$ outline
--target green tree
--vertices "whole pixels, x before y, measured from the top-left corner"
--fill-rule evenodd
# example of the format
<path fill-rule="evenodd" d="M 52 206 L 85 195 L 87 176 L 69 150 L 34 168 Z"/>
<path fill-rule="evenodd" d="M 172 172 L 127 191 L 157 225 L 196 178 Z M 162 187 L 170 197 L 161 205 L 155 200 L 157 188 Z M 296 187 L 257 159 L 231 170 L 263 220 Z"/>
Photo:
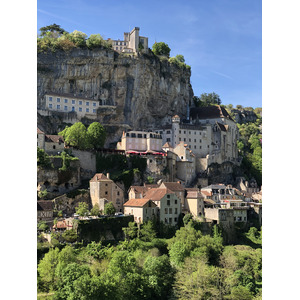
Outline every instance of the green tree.
<path fill-rule="evenodd" d="M 84 202 L 79 202 L 77 207 L 75 207 L 76 214 L 78 214 L 78 215 L 83 217 L 84 216 L 88 215 L 89 210 L 88 209 L 88 204 Z"/>
<path fill-rule="evenodd" d="M 56 248 L 54 249 L 50 249 L 48 253 L 46 253 L 43 259 L 41 259 L 38 265 L 38 271 L 40 278 L 47 290 L 53 290 L 55 286 L 56 281 L 55 280 L 55 269 L 58 263 L 59 250 L 60 249 Z"/>
<path fill-rule="evenodd" d="M 63 28 L 60 27 L 60 25 L 58 25 L 54 23 L 54 24 L 43 27 L 40 28 L 40 36 L 42 36 L 42 37 L 46 35 L 46 34 L 50 32 L 53 33 L 57 33 L 58 35 L 59 36 L 66 32 Z"/>
<path fill-rule="evenodd" d="M 42 149 L 38 147 L 37 148 L 37 165 L 42 168 L 49 168 L 51 167 L 51 163 L 49 155 Z"/>
<path fill-rule="evenodd" d="M 192 220 L 193 220 L 193 216 L 189 213 L 187 215 L 186 213 L 184 217 L 183 218 L 183 222 L 185 226 Z"/>
<path fill-rule="evenodd" d="M 92 122 L 94 123 L 90 124 L 87 130 L 87 137 L 89 145 L 95 149 L 102 148 L 104 145 L 106 137 L 106 132 L 103 126 L 98 122 Z"/>
<path fill-rule="evenodd" d="M 125 236 L 125 239 L 128 240 L 136 238 L 138 234 L 138 228 L 136 222 L 129 222 L 127 227 L 122 228 L 123 231 Z"/>
<path fill-rule="evenodd" d="M 100 214 L 100 209 L 98 203 L 96 203 L 91 210 L 90 213 L 92 216 L 99 216 Z"/>
<path fill-rule="evenodd" d="M 116 210 L 112 202 L 108 202 L 110 203 L 106 203 L 104 207 L 104 214 L 107 215 L 113 215 L 116 211 Z"/>
<path fill-rule="evenodd" d="M 69 34 L 69 39 L 78 47 L 82 47 L 82 48 L 86 46 L 86 41 L 87 35 L 85 33 L 75 30 L 73 32 Z"/>
<path fill-rule="evenodd" d="M 71 230 L 67 230 L 62 234 L 62 238 L 67 242 L 68 242 L 72 243 L 76 241 L 78 236 L 77 235 L 76 231 L 73 229 L 69 229 Z"/>
<path fill-rule="evenodd" d="M 88 48 L 92 49 L 101 47 L 102 46 L 104 41 L 101 35 L 99 34 L 91 34 L 87 40 L 86 39 L 86 43 L 88 47 Z"/>
<path fill-rule="evenodd" d="M 155 55 L 163 55 L 169 57 L 171 49 L 169 47 L 166 43 L 162 42 L 155 42 L 152 47 L 152 50 Z"/>
<path fill-rule="evenodd" d="M 87 148 L 87 134 L 86 127 L 80 122 L 76 122 L 76 123 L 72 125 L 73 126 L 67 128 L 67 130 L 64 129 L 63 131 L 59 132 L 59 135 L 62 135 L 64 138 L 66 143 L 70 146 L 76 147 L 83 150 Z"/>
<path fill-rule="evenodd" d="M 145 260 L 143 267 L 143 273 L 146 282 L 145 286 L 149 289 L 149 293 L 147 293 L 147 299 L 167 299 L 170 294 L 172 287 L 175 272 L 170 263 L 169 259 L 167 255 L 163 255 L 158 257 L 155 257 L 148 255 Z"/>
<path fill-rule="evenodd" d="M 152 221 L 148 221 L 141 225 L 140 234 L 141 241 L 142 240 L 147 242 L 151 242 L 156 236 L 156 233 L 153 222 Z"/>
<path fill-rule="evenodd" d="M 196 107 L 204 107 L 214 105 L 221 105 L 221 100 L 218 94 L 214 93 L 204 93 L 199 96 L 201 97 L 194 96 L 193 99 L 194 103 Z"/>
<path fill-rule="evenodd" d="M 46 223 L 45 221 L 40 221 L 37 226 L 39 230 L 45 231 L 49 229 L 49 227 Z"/>

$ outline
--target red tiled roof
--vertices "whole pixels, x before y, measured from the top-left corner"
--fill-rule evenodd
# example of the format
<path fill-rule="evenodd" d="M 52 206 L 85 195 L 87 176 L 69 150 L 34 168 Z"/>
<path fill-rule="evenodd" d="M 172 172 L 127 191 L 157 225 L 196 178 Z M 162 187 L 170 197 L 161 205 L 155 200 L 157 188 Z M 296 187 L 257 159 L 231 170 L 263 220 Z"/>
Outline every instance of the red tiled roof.
<path fill-rule="evenodd" d="M 142 207 L 149 202 L 150 199 L 144 198 L 141 198 L 137 199 L 129 199 L 123 206 L 140 207 Z"/>
<path fill-rule="evenodd" d="M 106 177 L 103 173 L 96 173 L 92 179 L 91 178 L 90 182 L 105 181 L 112 181 Z"/>
<path fill-rule="evenodd" d="M 131 186 L 130 189 L 133 189 L 135 193 L 142 193 L 142 194 L 146 192 L 147 191 L 147 187 L 143 186 Z"/>
<path fill-rule="evenodd" d="M 43 130 L 42 132 L 37 126 L 37 133 L 40 134 L 44 134 Z"/>
<path fill-rule="evenodd" d="M 212 196 L 212 192 L 206 191 L 201 191 L 202 194 L 206 196 Z"/>
<path fill-rule="evenodd" d="M 45 141 L 48 142 L 52 142 L 57 143 L 61 142 L 64 143 L 64 140 L 62 136 L 58 135 L 45 135 Z"/>
<path fill-rule="evenodd" d="M 170 189 L 172 191 L 184 191 L 184 188 L 180 183 L 176 182 L 163 182 L 160 186 L 161 188 L 162 184 L 164 184 L 166 188 Z"/>
<path fill-rule="evenodd" d="M 153 188 L 151 189 L 150 189 L 145 193 L 144 197 L 155 201 L 159 201 L 167 194 L 175 194 L 170 189 L 166 188 Z"/>
<path fill-rule="evenodd" d="M 157 188 L 160 186 L 157 184 L 144 184 L 144 185 L 147 189 L 148 190 L 152 188 Z"/>

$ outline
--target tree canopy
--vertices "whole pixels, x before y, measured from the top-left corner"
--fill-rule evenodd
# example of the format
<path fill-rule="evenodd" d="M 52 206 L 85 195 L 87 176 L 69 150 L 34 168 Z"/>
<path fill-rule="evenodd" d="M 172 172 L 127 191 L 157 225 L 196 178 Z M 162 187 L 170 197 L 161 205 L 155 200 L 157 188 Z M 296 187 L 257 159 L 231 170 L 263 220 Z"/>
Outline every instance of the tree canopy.
<path fill-rule="evenodd" d="M 221 104 L 221 100 L 219 95 L 213 92 L 211 93 L 204 93 L 199 96 L 201 97 L 195 96 L 194 95 L 193 100 L 196 107 L 202 107 L 214 105 L 219 105 Z"/>
<path fill-rule="evenodd" d="M 155 42 L 152 47 L 152 50 L 155 55 L 163 55 L 169 57 L 171 49 L 169 48 L 168 44 L 167 44 L 163 42 Z"/>
<path fill-rule="evenodd" d="M 67 126 L 58 134 L 64 136 L 65 142 L 69 145 L 83 150 L 88 149 L 95 149 L 103 147 L 106 139 L 106 132 L 103 126 L 98 122 L 94 122 L 86 128 L 84 124 L 80 122 L 76 122 L 76 123 L 69 127 Z"/>

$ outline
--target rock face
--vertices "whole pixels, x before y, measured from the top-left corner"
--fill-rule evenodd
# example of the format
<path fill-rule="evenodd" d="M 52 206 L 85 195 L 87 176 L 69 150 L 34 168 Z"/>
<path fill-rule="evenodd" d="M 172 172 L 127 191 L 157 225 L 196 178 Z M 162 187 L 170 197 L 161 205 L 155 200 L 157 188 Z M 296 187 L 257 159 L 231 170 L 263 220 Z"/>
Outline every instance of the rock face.
<path fill-rule="evenodd" d="M 255 122 L 257 118 L 256 113 L 255 115 L 254 111 L 247 110 L 243 110 L 233 109 L 231 112 L 233 113 L 235 121 L 240 124 L 250 122 Z"/>
<path fill-rule="evenodd" d="M 161 60 L 153 55 L 141 54 L 137 57 L 133 58 L 105 49 L 92 50 L 82 49 L 75 49 L 68 53 L 61 51 L 53 53 L 39 53 L 37 60 L 38 75 L 37 82 L 37 99 L 38 109 L 45 109 L 45 100 L 44 96 L 47 92 L 72 93 L 85 97 L 91 97 L 98 100 L 104 100 L 108 104 L 117 106 L 114 110 L 105 109 L 99 112 L 97 120 L 104 125 L 114 128 L 109 132 L 113 137 L 120 129 L 129 128 L 134 130 L 150 128 L 164 123 L 170 117 L 177 114 L 181 117 L 186 117 L 187 106 L 193 95 L 190 79 L 191 69 L 182 69 L 166 60 Z"/>

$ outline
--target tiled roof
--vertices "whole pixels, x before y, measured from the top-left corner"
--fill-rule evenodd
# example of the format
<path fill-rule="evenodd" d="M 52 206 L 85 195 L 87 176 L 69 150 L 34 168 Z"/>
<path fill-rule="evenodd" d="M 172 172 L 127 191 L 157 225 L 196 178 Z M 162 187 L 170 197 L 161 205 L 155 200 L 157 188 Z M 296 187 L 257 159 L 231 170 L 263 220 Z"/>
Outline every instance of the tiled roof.
<path fill-rule="evenodd" d="M 201 189 L 201 193 L 206 196 L 212 196 L 212 192 L 206 191 L 202 191 Z"/>
<path fill-rule="evenodd" d="M 37 133 L 40 134 L 44 134 L 43 130 L 42 132 L 38 127 L 37 129 Z"/>
<path fill-rule="evenodd" d="M 38 201 L 37 202 L 37 210 L 40 211 L 52 210 L 54 209 L 54 205 L 53 201 L 49 200 L 40 200 Z"/>
<path fill-rule="evenodd" d="M 91 178 L 90 182 L 105 181 L 112 181 L 106 177 L 103 173 L 96 173 L 92 179 Z"/>
<path fill-rule="evenodd" d="M 157 188 L 160 186 L 157 184 L 144 184 L 144 185 L 147 189 L 148 190 L 152 188 Z"/>
<path fill-rule="evenodd" d="M 133 189 L 135 193 L 142 193 L 142 194 L 146 192 L 147 191 L 147 187 L 143 186 L 131 186 L 130 189 Z"/>
<path fill-rule="evenodd" d="M 204 202 L 207 204 L 211 204 L 211 205 L 215 204 L 215 201 L 214 201 L 210 199 L 204 199 Z"/>
<path fill-rule="evenodd" d="M 147 204 L 150 200 L 151 199 L 144 198 L 141 198 L 137 199 L 131 199 L 126 202 L 123 206 L 140 207 L 142 207 Z"/>
<path fill-rule="evenodd" d="M 184 191 L 184 188 L 180 183 L 176 182 L 164 182 L 161 184 L 164 184 L 166 188 L 170 189 L 172 191 Z"/>
<path fill-rule="evenodd" d="M 64 143 L 64 140 L 62 136 L 58 135 L 45 135 L 45 142 L 51 142 L 58 143 L 60 142 Z"/>
<path fill-rule="evenodd" d="M 155 201 L 159 201 L 167 194 L 174 194 L 170 189 L 162 188 L 152 188 L 146 192 L 144 197 Z"/>
<path fill-rule="evenodd" d="M 214 106 L 203 107 L 199 107 L 191 108 L 190 111 L 190 117 L 193 119 L 197 119 L 195 118 L 202 119 L 206 119 L 223 118 L 227 118 L 233 121 L 228 112 L 222 107 L 218 105 L 218 106 L 212 105 Z"/>
<path fill-rule="evenodd" d="M 57 224 L 54 225 L 53 228 L 61 229 L 65 229 L 69 227 L 73 227 L 72 226 L 71 224 L 66 224 L 68 223 L 64 220 L 60 220 L 62 221 L 58 221 Z"/>

